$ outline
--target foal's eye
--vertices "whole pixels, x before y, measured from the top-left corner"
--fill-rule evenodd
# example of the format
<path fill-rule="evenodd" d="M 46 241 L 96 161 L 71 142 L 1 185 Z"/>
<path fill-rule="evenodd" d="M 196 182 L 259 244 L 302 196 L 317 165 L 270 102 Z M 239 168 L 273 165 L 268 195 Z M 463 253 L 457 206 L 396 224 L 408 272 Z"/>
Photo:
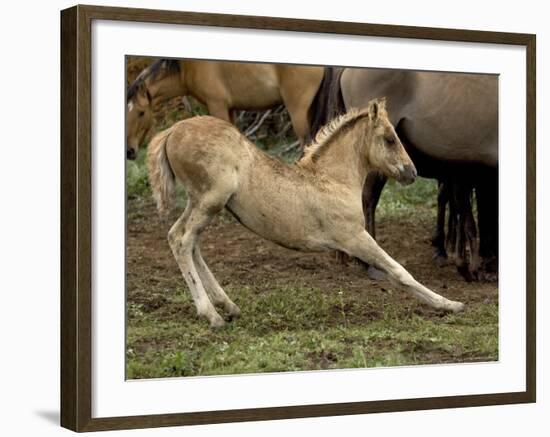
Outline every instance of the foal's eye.
<path fill-rule="evenodd" d="M 388 138 L 387 136 L 386 141 L 388 145 L 394 145 L 396 141 L 395 142 L 395 137 Z"/>
<path fill-rule="evenodd" d="M 138 115 L 140 117 L 144 116 L 144 111 L 140 111 Z"/>

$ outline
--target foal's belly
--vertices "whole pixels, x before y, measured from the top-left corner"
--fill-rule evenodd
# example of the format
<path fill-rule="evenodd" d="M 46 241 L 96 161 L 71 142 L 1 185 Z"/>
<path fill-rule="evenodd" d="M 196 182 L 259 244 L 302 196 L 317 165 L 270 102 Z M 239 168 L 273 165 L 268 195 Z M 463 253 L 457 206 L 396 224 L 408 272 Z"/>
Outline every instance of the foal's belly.
<path fill-rule="evenodd" d="M 241 196 L 237 194 L 227 203 L 226 207 L 240 223 L 255 233 L 286 248 L 311 252 L 325 250 L 329 245 L 329 239 L 320 229 L 318 220 L 306 211 L 308 210 L 291 200 L 287 203 L 280 202 L 275 199 L 260 198 L 253 195 Z"/>

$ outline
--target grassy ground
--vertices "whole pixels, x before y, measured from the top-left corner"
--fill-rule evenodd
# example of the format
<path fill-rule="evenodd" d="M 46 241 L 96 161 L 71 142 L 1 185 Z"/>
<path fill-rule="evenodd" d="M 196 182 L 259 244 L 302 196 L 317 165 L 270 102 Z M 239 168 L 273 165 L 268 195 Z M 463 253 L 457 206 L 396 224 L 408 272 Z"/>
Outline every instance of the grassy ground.
<path fill-rule="evenodd" d="M 137 344 L 138 350 L 129 347 L 127 351 L 127 378 L 136 378 L 231 374 L 341 368 L 354 368 L 490 360 L 497 359 L 497 308 L 495 304 L 480 306 L 462 315 L 446 315 L 434 321 L 413 313 L 405 314 L 388 305 L 382 318 L 370 322 L 363 314 L 364 308 L 343 290 L 327 296 L 317 288 L 308 288 L 301 284 L 290 284 L 285 287 L 275 288 L 265 295 L 257 293 L 255 286 L 226 290 L 240 302 L 245 302 L 243 317 L 219 331 L 211 331 L 206 322 L 187 316 L 162 321 L 140 309 L 138 305 L 129 305 L 130 317 L 140 318 L 139 325 L 128 331 L 128 345 Z M 193 314 L 192 302 L 182 286 L 175 297 L 165 304 L 177 304 L 186 308 L 185 314 Z M 139 344 L 142 338 L 153 339 L 165 345 L 162 349 L 153 346 L 141 351 Z"/>

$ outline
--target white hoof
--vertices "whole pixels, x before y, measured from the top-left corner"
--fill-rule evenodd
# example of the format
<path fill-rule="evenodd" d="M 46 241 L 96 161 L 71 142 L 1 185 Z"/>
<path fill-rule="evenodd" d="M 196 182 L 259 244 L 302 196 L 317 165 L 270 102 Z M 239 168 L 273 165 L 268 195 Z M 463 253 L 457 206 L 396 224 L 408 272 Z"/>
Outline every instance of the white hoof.
<path fill-rule="evenodd" d="M 446 309 L 454 313 L 458 313 L 464 311 L 465 305 L 463 303 L 455 301 L 450 301 L 448 304 Z"/>
<path fill-rule="evenodd" d="M 198 316 L 206 318 L 209 322 L 211 328 L 215 329 L 223 327 L 225 323 L 224 319 L 214 310 L 209 310 L 211 311 L 197 311 Z"/>
<path fill-rule="evenodd" d="M 225 322 L 223 318 L 219 315 L 217 313 L 214 317 L 210 318 L 210 327 L 213 329 L 218 329 L 223 327 L 224 325 L 225 327 Z"/>
<path fill-rule="evenodd" d="M 235 318 L 240 316 L 241 312 L 240 308 L 235 304 L 233 303 L 229 304 L 226 309 L 228 313 L 231 318 Z"/>

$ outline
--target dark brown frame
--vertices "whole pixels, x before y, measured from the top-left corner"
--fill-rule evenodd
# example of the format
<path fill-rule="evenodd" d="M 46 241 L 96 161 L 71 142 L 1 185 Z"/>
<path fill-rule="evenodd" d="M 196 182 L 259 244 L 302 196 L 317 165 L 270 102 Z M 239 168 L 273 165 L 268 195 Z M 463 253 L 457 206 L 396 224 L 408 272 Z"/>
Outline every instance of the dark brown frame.
<path fill-rule="evenodd" d="M 535 281 L 536 245 L 535 239 L 536 191 L 535 119 L 536 109 L 536 36 L 531 34 L 509 33 L 309 20 L 282 18 L 88 6 L 80 5 L 61 11 L 61 294 L 61 425 L 75 431 L 90 431 L 277 419 L 343 415 L 536 402 L 536 285 Z M 245 409 L 220 411 L 104 418 L 91 418 L 92 369 L 91 358 L 92 343 L 91 318 L 91 170 L 91 24 L 94 19 L 182 24 L 204 26 L 326 33 L 517 45 L 526 47 L 527 137 L 527 259 L 527 310 L 526 391 L 522 392 L 427 398 Z"/>

